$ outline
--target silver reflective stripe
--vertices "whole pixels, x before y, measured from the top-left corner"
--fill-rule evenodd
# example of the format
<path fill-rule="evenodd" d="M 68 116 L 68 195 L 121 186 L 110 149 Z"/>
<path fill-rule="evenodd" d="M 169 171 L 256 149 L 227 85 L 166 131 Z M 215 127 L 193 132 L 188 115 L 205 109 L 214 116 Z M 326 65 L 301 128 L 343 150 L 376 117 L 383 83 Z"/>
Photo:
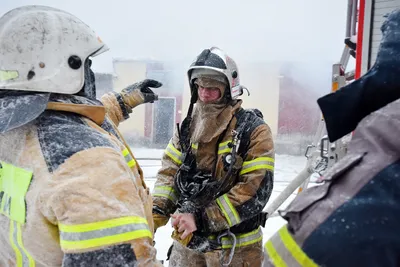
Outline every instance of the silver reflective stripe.
<path fill-rule="evenodd" d="M 98 230 L 82 232 L 64 232 L 60 231 L 60 236 L 63 241 L 81 241 L 110 236 L 126 233 L 135 231 L 140 230 L 149 230 L 148 225 L 144 224 L 127 224 L 129 225 L 124 225 Z"/>
<path fill-rule="evenodd" d="M 125 159 L 128 164 L 129 168 L 130 167 L 134 166 L 135 165 L 135 161 L 134 160 L 130 154 L 129 154 L 125 156 Z M 132 166 L 130 166 L 131 164 Z"/>
<path fill-rule="evenodd" d="M 318 265 L 314 263 L 314 261 L 307 256 L 297 244 L 293 238 L 290 234 L 287 229 L 287 225 L 285 225 L 267 242 L 265 246 L 268 256 L 275 266 L 312 267 L 318 267 Z"/>
<path fill-rule="evenodd" d="M 178 150 L 170 143 L 169 143 L 165 151 L 166 154 L 176 163 L 180 165 L 181 163 L 182 165 L 182 153 Z"/>
<path fill-rule="evenodd" d="M 269 240 L 273 246 L 276 252 L 279 256 L 286 264 L 287 266 L 291 266 L 296 267 L 301 266 L 291 254 L 283 243 L 278 232 Z M 276 256 L 275 256 L 271 258 L 273 261 L 274 257 L 276 260 Z M 267 248 L 267 252 L 268 254 L 270 253 Z"/>
<path fill-rule="evenodd" d="M 233 226 L 240 223 L 241 221 L 239 216 L 236 210 L 232 204 L 231 203 L 227 195 L 228 194 L 225 194 L 215 200 L 219 206 L 221 210 L 225 216 L 228 222 L 229 226 Z"/>
<path fill-rule="evenodd" d="M 123 155 L 129 167 L 134 167 L 136 164 L 135 160 L 133 158 L 129 152 L 129 151 L 126 147 L 122 152 Z"/>
<path fill-rule="evenodd" d="M 10 241 L 16 255 L 16 266 L 19 267 L 32 267 L 36 266 L 34 261 L 30 255 L 24 247 L 22 241 L 22 235 L 21 224 L 15 221 L 11 220 L 10 221 Z"/>
<path fill-rule="evenodd" d="M 274 166 L 270 163 L 272 162 L 266 161 L 257 161 L 259 162 L 254 162 L 247 165 L 242 169 L 246 169 L 259 165 L 267 165 Z"/>
<path fill-rule="evenodd" d="M 176 195 L 175 191 L 172 187 L 166 186 L 156 186 L 154 187 L 153 196 L 162 197 L 164 197 L 169 199 L 173 202 L 176 203 L 178 199 Z"/>
<path fill-rule="evenodd" d="M 250 161 L 245 161 L 242 166 L 242 171 L 241 169 L 240 174 L 243 174 L 254 171 L 254 170 L 265 169 L 274 170 L 274 159 L 269 157 L 260 157 Z"/>
<path fill-rule="evenodd" d="M 254 231 L 244 234 L 242 234 L 236 235 L 236 248 L 245 246 L 249 245 L 262 241 L 263 235 L 262 230 L 260 227 Z M 222 241 L 222 248 L 231 248 L 233 245 L 233 241 L 231 238 L 227 237 L 223 237 L 221 243 Z"/>
<path fill-rule="evenodd" d="M 15 243 L 15 244 L 21 253 L 22 257 L 22 266 L 24 267 L 28 267 L 29 265 L 29 261 L 27 256 L 22 249 L 18 242 L 18 227 L 17 222 L 13 221 L 13 240 Z"/>
<path fill-rule="evenodd" d="M 6 193 L 5 192 L 3 197 L 4 201 L 4 206 L 3 211 L 5 215 L 9 217 L 9 216 L 11 213 L 11 200 L 12 200 L 11 196 L 10 196 Z"/>
<path fill-rule="evenodd" d="M 116 218 L 108 220 L 76 225 L 70 225 L 58 224 L 58 227 L 60 235 L 60 245 L 63 251 L 66 251 L 82 249 L 87 249 L 96 247 L 113 245 L 118 243 L 125 242 L 140 238 L 152 238 L 152 234 L 147 225 L 147 221 L 145 218 L 134 216 L 128 216 L 126 217 Z"/>

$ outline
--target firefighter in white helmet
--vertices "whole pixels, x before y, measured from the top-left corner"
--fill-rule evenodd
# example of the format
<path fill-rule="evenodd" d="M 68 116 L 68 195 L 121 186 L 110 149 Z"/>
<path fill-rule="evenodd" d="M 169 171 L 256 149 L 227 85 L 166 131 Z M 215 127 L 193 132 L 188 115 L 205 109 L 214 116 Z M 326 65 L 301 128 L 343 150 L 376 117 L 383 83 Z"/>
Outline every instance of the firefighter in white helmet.
<path fill-rule="evenodd" d="M 54 8 L 42 6 L 24 6 L 10 11 L 0 18 L 0 226 L 0 266 L 162 266 L 157 260 L 153 240 L 152 200 L 143 179 L 142 171 L 116 127 L 120 121 L 128 118 L 132 108 L 140 104 L 157 100 L 157 95 L 148 87 L 161 87 L 160 83 L 153 80 L 146 80 L 132 85 L 118 93 L 111 93 L 102 97 L 103 104 L 95 98 L 94 74 L 90 69 L 90 58 L 109 50 L 106 46 L 87 25 L 73 15 Z"/>
<path fill-rule="evenodd" d="M 260 266 L 263 260 L 262 235 L 261 227 L 265 222 L 266 217 L 262 211 L 271 194 L 273 185 L 274 149 L 271 131 L 258 110 L 246 110 L 241 107 L 242 100 L 237 99 L 243 92 L 244 88 L 240 83 L 238 69 L 234 61 L 219 48 L 213 47 L 203 51 L 190 66 L 188 74 L 192 97 L 188 115 L 166 149 L 162 161 L 162 167 L 158 174 L 153 194 L 153 215 L 156 228 L 166 224 L 172 214 L 175 230 L 173 234 L 174 241 L 170 257 L 170 266 Z"/>

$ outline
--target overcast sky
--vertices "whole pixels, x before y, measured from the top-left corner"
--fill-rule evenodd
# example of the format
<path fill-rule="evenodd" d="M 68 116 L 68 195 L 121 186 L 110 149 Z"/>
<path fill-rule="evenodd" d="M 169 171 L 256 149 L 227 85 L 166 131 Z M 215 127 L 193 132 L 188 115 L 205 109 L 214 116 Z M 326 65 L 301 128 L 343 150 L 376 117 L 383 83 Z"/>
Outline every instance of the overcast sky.
<path fill-rule="evenodd" d="M 203 0 L 199 1 L 187 0 L 110 0 L 1 0 L 0 13 L 2 14 L 15 7 L 34 4 L 47 5 L 66 10 L 78 17 L 94 29 L 111 50 L 95 59 L 93 67 L 95 71 L 112 72 L 112 59 L 117 57 L 130 58 L 147 58 L 183 61 L 191 60 L 206 47 L 215 45 L 223 49 L 240 64 L 241 61 L 303 61 L 317 69 L 322 64 L 326 67 L 340 59 L 345 31 L 347 0 Z"/>

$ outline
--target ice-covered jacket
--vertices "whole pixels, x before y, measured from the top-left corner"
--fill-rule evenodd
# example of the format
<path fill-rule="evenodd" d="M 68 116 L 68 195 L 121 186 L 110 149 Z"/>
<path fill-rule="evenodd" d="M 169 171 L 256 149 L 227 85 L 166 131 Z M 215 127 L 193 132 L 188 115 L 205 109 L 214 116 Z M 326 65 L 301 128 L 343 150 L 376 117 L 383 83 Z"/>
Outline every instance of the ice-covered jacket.
<path fill-rule="evenodd" d="M 118 94 L 109 93 L 102 98 L 103 105 L 99 102 L 76 96 L 52 96 L 46 110 L 34 121 L 0 135 L 0 266 L 161 266 L 156 260 L 156 252 L 153 246 L 152 200 L 143 179 L 143 174 L 131 151 L 116 128 L 119 122 L 129 117 L 125 106 Z"/>
<path fill-rule="evenodd" d="M 274 145 L 270 129 L 263 119 L 253 112 L 249 115 L 242 139 L 239 143 L 243 149 L 239 154 L 236 164 L 238 171 L 235 175 L 227 177 L 232 181 L 226 188 L 222 188 L 217 198 L 213 199 L 195 214 L 198 227 L 202 227 L 201 231 L 212 234 L 221 232 L 229 229 L 238 236 L 238 244 L 253 244 L 263 239 L 257 216 L 262 212 L 272 192 L 274 167 Z M 217 136 L 210 143 L 191 143 L 192 148 L 197 164 L 200 169 L 212 172 L 215 165 L 215 177 L 219 182 L 223 179 L 228 169 L 224 162 L 225 156 L 232 152 L 232 131 L 245 121 L 245 111 L 241 106 L 241 100 L 234 106 L 231 122 L 221 136 Z M 180 197 L 179 192 L 175 191 L 174 177 L 182 163 L 183 157 L 176 132 L 167 147 L 162 159 L 162 166 L 158 174 L 153 193 L 154 213 L 164 213 L 167 222 L 169 215 L 177 210 L 177 203 Z M 229 240 L 222 246 L 229 247 Z"/>

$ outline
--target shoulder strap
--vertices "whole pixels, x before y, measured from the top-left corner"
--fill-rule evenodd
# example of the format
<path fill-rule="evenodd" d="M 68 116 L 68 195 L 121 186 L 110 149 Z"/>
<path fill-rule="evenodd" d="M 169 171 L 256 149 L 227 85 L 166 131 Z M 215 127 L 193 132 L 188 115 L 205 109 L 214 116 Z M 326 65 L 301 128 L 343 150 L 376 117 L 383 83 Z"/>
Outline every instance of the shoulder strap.
<path fill-rule="evenodd" d="M 236 115 L 237 121 L 235 130 L 240 134 L 239 139 L 240 137 L 240 142 L 238 150 L 238 154 L 244 159 L 246 156 L 250 142 L 251 135 L 255 128 L 256 128 L 260 125 L 265 123 L 263 119 L 263 115 L 261 111 L 257 109 L 241 109 Z"/>

